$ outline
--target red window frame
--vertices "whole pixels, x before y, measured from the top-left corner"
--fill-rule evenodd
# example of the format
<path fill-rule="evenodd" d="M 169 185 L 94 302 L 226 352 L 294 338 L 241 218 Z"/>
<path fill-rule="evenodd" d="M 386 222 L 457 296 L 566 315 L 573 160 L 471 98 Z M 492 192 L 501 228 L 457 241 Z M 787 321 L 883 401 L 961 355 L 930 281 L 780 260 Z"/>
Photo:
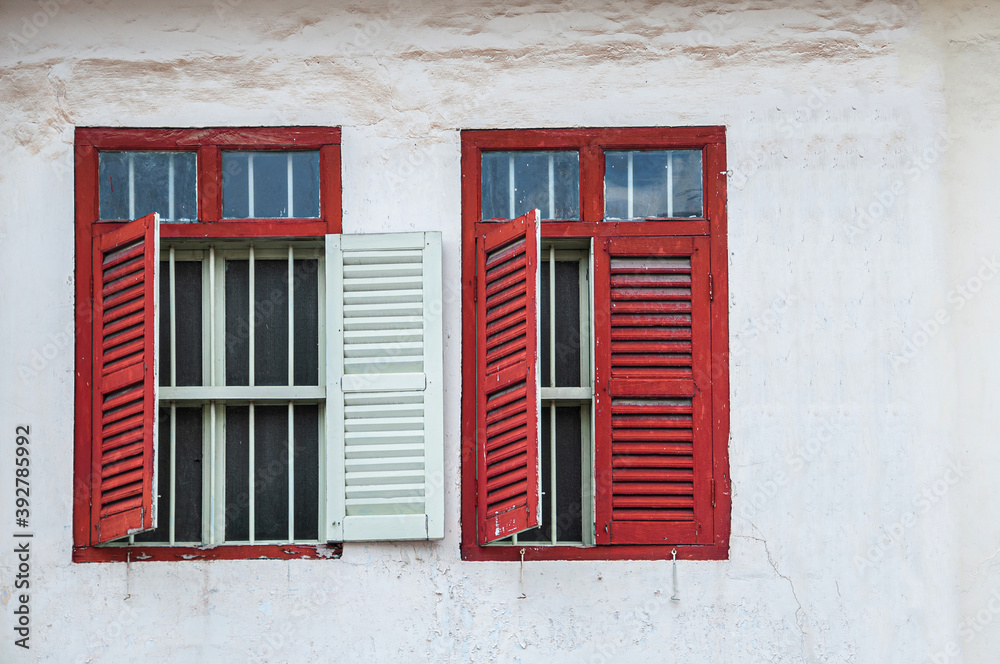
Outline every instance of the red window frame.
<path fill-rule="evenodd" d="M 190 129 L 140 128 L 76 128 L 75 138 L 76 356 L 74 462 L 73 562 L 144 560 L 195 560 L 261 558 L 279 559 L 300 558 L 339 558 L 343 547 L 339 544 L 301 545 L 220 545 L 212 548 L 138 545 L 132 546 L 99 547 L 92 544 L 91 511 L 92 436 L 93 308 L 91 256 L 98 237 L 123 225 L 122 221 L 99 220 L 98 160 L 100 151 L 139 150 L 189 151 L 197 153 L 197 223 L 161 223 L 161 238 L 321 237 L 342 232 L 341 131 L 338 127 L 229 128 L 219 127 Z M 222 150 L 319 150 L 320 163 L 320 218 L 303 219 L 222 219 Z"/>
<path fill-rule="evenodd" d="M 463 560 L 520 561 L 522 549 L 526 560 L 561 560 L 670 559 L 675 547 L 678 559 L 717 560 L 728 559 L 731 513 L 730 482 L 728 456 L 729 417 L 728 262 L 726 204 L 726 160 L 725 127 L 645 127 L 621 128 L 467 130 L 462 132 L 462 398 L 462 529 L 461 552 Z M 580 158 L 580 221 L 540 221 L 542 238 L 564 237 L 625 238 L 632 236 L 706 237 L 709 245 L 711 302 L 712 509 L 714 537 L 711 543 L 692 545 L 644 545 L 600 544 L 592 546 L 482 546 L 477 539 L 477 403 L 476 238 L 498 222 L 482 221 L 482 152 L 519 150 L 578 150 Z M 604 221 L 605 150 L 656 150 L 660 149 L 698 149 L 702 151 L 704 218 L 694 219 L 649 219 L 642 221 Z"/>

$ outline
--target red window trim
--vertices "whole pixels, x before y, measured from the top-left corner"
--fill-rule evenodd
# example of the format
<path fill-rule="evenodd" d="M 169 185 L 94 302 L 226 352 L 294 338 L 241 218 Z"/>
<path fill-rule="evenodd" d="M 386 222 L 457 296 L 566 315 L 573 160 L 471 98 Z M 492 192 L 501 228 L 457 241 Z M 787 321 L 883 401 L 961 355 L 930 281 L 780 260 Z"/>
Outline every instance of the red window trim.
<path fill-rule="evenodd" d="M 728 261 L 726 205 L 727 195 L 725 127 L 642 127 L 638 128 L 596 128 L 471 130 L 462 131 L 462 382 L 462 522 L 461 557 L 468 561 L 517 561 L 523 548 L 526 560 L 669 560 L 675 547 L 678 558 L 694 560 L 728 560 L 731 523 L 731 499 L 728 452 L 729 406 Z M 711 306 L 714 512 L 714 541 L 707 545 L 598 545 L 586 547 L 566 546 L 480 546 L 477 541 L 476 414 L 476 323 L 474 314 L 475 278 L 475 237 L 492 223 L 481 219 L 481 153 L 492 150 L 577 149 L 580 153 L 580 221 L 542 222 L 542 237 L 629 235 L 708 235 L 713 279 L 713 297 Z M 704 219 L 604 222 L 604 150 L 631 149 L 683 149 L 703 149 Z"/>
<path fill-rule="evenodd" d="M 90 259 L 95 237 L 121 226 L 121 222 L 99 220 L 98 153 L 102 150 L 196 150 L 198 155 L 198 222 L 161 224 L 161 237 L 245 238 L 250 237 L 318 237 L 342 232 L 341 129 L 336 127 L 177 128 L 115 128 L 77 127 L 75 134 L 76 356 L 74 459 L 73 561 L 78 562 L 268 558 L 339 558 L 342 548 L 340 544 L 252 545 L 226 545 L 209 548 L 136 545 L 95 547 L 91 543 L 91 515 L 92 347 L 92 268 Z M 221 221 L 221 149 L 286 150 L 320 150 L 320 219 L 257 219 Z"/>

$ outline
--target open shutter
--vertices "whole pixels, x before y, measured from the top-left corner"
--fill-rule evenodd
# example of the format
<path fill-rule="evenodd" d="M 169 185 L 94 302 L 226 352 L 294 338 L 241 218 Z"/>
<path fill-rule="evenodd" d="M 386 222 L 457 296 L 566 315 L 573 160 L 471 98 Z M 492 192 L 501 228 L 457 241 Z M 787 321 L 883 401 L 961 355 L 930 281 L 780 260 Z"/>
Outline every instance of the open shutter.
<path fill-rule="evenodd" d="M 356 541 L 442 538 L 444 534 L 443 479 L 443 366 L 441 239 L 439 231 L 364 235 L 328 235 L 326 240 L 327 330 L 327 541 Z"/>
<path fill-rule="evenodd" d="M 92 543 L 100 544 L 155 528 L 155 482 L 157 434 L 157 389 L 156 350 L 159 241 L 159 220 L 155 213 L 96 237 L 94 241 L 93 267 L 94 345 L 92 468 Z"/>
<path fill-rule="evenodd" d="M 611 341 L 597 344 L 596 496 L 598 544 L 697 544 L 713 542 L 710 316 L 710 264 L 707 238 L 634 238 L 608 238 L 596 254 L 596 339 Z"/>
<path fill-rule="evenodd" d="M 533 210 L 526 215 L 498 225 L 477 238 L 476 254 L 477 378 L 477 505 L 479 542 L 485 544 L 540 525 L 540 391 L 538 367 L 539 328 L 537 319 L 539 254 L 538 210 Z"/>

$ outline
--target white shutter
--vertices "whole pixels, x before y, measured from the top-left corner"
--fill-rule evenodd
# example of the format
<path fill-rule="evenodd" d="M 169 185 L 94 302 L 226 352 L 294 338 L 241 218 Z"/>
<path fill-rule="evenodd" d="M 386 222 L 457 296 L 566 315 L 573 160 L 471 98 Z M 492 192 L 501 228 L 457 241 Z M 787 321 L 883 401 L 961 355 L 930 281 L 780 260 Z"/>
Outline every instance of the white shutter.
<path fill-rule="evenodd" d="M 426 539 L 443 538 L 443 434 L 441 233 L 437 232 L 327 236 L 327 397 L 326 452 L 327 486 L 326 539 L 330 541 Z"/>

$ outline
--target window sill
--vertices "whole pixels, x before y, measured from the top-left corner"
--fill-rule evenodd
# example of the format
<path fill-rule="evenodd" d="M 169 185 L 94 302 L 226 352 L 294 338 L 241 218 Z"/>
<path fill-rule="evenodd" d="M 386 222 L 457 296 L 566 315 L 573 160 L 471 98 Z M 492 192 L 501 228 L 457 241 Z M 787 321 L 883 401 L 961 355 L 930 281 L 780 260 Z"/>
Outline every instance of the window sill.
<path fill-rule="evenodd" d="M 279 545 L 226 545 L 210 547 L 141 546 L 74 547 L 71 559 L 76 563 L 99 562 L 187 561 L 264 559 L 269 560 L 310 559 L 339 559 L 342 554 L 343 545 L 339 543 L 298 545 L 294 544 Z"/>
<path fill-rule="evenodd" d="M 521 558 L 521 549 L 525 551 L 524 560 L 556 561 L 569 560 L 671 560 L 674 547 L 670 545 L 556 546 L 472 546 L 462 545 L 462 560 L 471 561 L 504 561 L 519 562 Z M 676 546 L 677 558 L 683 560 L 729 560 L 729 547 L 727 542 L 709 546 Z"/>

